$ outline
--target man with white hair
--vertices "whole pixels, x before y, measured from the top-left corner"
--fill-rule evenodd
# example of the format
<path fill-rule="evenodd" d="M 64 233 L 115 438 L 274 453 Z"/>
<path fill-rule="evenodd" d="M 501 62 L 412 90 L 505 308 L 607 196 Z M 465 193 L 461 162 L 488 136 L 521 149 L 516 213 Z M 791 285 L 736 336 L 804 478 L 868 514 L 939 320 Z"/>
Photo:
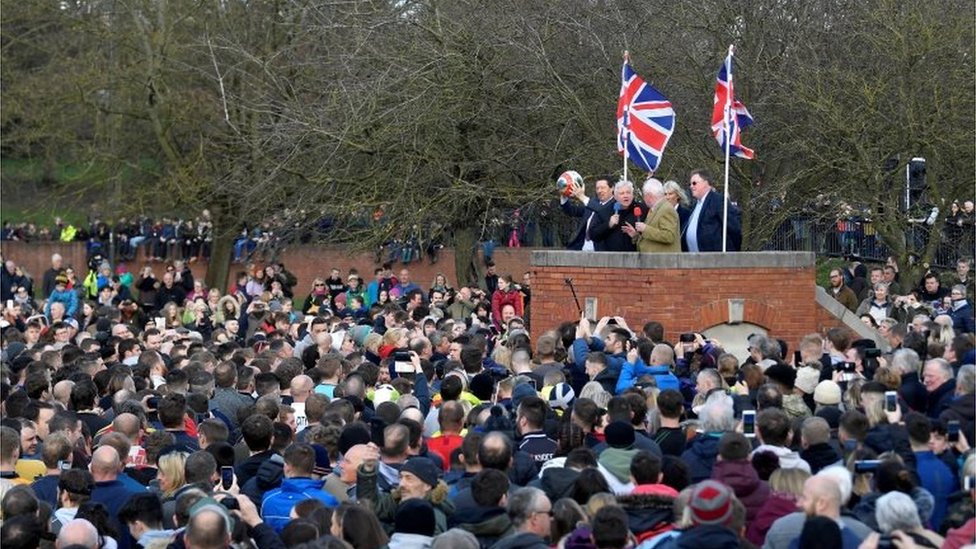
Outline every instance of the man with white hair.
<path fill-rule="evenodd" d="M 901 384 L 898 391 L 899 395 L 903 398 L 912 410 L 926 410 L 927 396 L 925 387 L 919 379 L 919 371 L 921 367 L 921 361 L 916 351 L 909 349 L 899 349 L 892 355 L 891 366 L 901 375 Z"/>
<path fill-rule="evenodd" d="M 88 549 L 99 549 L 100 545 L 99 540 L 99 533 L 92 523 L 84 519 L 74 519 L 62 526 L 58 534 L 55 546 L 58 549 L 63 549 L 70 546 L 82 546 Z"/>
<path fill-rule="evenodd" d="M 56 281 L 57 276 L 62 273 L 63 267 L 63 259 L 61 255 L 55 252 L 51 257 L 51 268 L 44 273 L 42 281 L 42 286 L 43 298 L 47 299 L 55 289 Z"/>
<path fill-rule="evenodd" d="M 954 371 L 951 365 L 945 360 L 941 358 L 934 358 L 926 361 L 923 372 L 922 381 L 927 393 L 926 415 L 932 419 L 938 419 L 942 412 L 946 410 L 954 397 L 955 389 Z"/>
<path fill-rule="evenodd" d="M 809 478 L 804 484 L 803 493 L 797 503 L 799 511 L 784 516 L 774 522 L 767 534 L 763 549 L 788 549 L 792 542 L 800 537 L 806 518 L 813 516 L 822 516 L 830 518 L 837 522 L 841 529 L 844 549 L 854 549 L 872 532 L 870 528 L 851 516 L 843 514 L 843 510 L 852 493 L 852 481 L 850 472 L 843 466 L 832 466 L 824 469 L 819 473 Z"/>
<path fill-rule="evenodd" d="M 726 394 L 720 391 L 711 394 L 699 410 L 698 415 L 702 432 L 689 442 L 686 450 L 682 453 L 681 458 L 689 467 L 691 483 L 696 483 L 711 477 L 712 470 L 718 454 L 720 437 L 726 432 L 734 431 L 736 426 L 734 415 L 733 400 Z"/>
<path fill-rule="evenodd" d="M 636 251 L 636 247 L 631 236 L 623 228 L 628 225 L 632 228 L 644 215 L 646 208 L 643 204 L 634 201 L 634 185 L 631 181 L 621 180 L 614 185 L 614 198 L 616 202 L 611 210 L 601 210 L 599 220 L 591 224 L 589 235 L 595 244 L 602 243 L 604 251 L 615 251 L 619 252 Z"/>
<path fill-rule="evenodd" d="M 644 221 L 637 221 L 633 226 L 625 225 L 623 230 L 637 240 L 638 251 L 650 253 L 681 253 L 681 247 L 679 221 L 677 211 L 664 198 L 665 193 L 663 184 L 658 179 L 650 178 L 643 184 L 643 198 L 649 210 Z"/>
<path fill-rule="evenodd" d="M 875 516 L 882 535 L 891 536 L 896 530 L 904 533 L 915 541 L 918 547 L 935 546 L 944 547 L 942 537 L 924 528 L 921 522 L 917 506 L 911 497 L 898 491 L 892 491 L 878 498 L 876 502 Z M 929 545 L 921 545 L 925 542 Z"/>

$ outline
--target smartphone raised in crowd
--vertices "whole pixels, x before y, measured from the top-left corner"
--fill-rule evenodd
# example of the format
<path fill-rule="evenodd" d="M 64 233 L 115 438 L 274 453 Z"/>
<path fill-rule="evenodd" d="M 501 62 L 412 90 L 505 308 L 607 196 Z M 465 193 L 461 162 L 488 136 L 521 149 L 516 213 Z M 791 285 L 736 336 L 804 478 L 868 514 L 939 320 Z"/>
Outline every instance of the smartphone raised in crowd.
<path fill-rule="evenodd" d="M 896 391 L 885 391 L 885 410 L 888 412 L 895 412 L 897 409 L 897 400 L 898 396 Z"/>
<path fill-rule="evenodd" d="M 229 466 L 221 466 L 221 485 L 224 490 L 229 490 L 233 484 L 234 476 L 234 468 Z"/>
<path fill-rule="evenodd" d="M 753 410 L 747 410 L 742 412 L 743 428 L 743 434 L 747 437 L 755 437 L 755 428 L 756 412 Z"/>
<path fill-rule="evenodd" d="M 960 422 L 957 420 L 951 420 L 947 422 L 947 441 L 951 443 L 955 443 L 959 441 L 960 426 Z"/>

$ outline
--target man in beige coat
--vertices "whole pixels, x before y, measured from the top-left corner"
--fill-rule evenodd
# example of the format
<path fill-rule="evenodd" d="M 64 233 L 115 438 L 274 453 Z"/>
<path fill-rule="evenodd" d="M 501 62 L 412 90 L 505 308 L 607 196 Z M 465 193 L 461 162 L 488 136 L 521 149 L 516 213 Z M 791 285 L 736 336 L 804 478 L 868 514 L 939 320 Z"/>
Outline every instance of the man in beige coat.
<path fill-rule="evenodd" d="M 681 245 L 678 213 L 664 198 L 664 188 L 662 182 L 654 178 L 650 178 L 643 184 L 643 199 L 649 210 L 644 222 L 637 222 L 633 227 L 634 235 L 637 240 L 638 251 L 654 253 L 681 253 Z"/>

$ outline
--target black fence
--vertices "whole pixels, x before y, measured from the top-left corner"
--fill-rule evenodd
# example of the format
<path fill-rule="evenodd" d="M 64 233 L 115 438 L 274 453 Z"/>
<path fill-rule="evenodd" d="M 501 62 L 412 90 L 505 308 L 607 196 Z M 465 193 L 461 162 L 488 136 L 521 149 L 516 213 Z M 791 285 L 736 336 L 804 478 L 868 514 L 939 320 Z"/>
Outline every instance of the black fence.
<path fill-rule="evenodd" d="M 831 257 L 855 257 L 874 262 L 884 262 L 893 252 L 885 245 L 870 219 L 855 218 L 827 221 L 804 217 L 795 217 L 784 220 L 760 250 L 799 251 L 812 251 L 819 255 Z M 938 228 L 922 223 L 916 223 L 909 226 L 905 235 L 909 251 L 921 257 L 935 231 L 940 231 L 941 242 L 929 264 L 935 267 L 954 268 L 959 257 L 972 257 L 974 252 L 974 241 L 972 231 L 958 230 L 954 227 Z"/>

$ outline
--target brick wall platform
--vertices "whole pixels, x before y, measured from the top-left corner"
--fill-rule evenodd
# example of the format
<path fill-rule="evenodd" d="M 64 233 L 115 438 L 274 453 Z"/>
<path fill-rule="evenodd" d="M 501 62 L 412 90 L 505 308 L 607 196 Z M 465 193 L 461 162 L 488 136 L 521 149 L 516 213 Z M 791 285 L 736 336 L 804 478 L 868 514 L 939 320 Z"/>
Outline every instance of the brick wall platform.
<path fill-rule="evenodd" d="M 794 345 L 803 335 L 832 327 L 836 317 L 817 303 L 814 254 L 807 252 L 760 252 L 685 254 L 590 253 L 564 251 L 536 251 L 532 253 L 531 268 L 535 275 L 530 322 L 536 334 L 579 316 L 567 278 L 571 279 L 581 306 L 597 316 L 623 316 L 632 322 L 631 328 L 639 330 L 644 321 L 657 320 L 665 326 L 667 340 L 676 341 L 681 332 L 701 331 L 721 325 L 752 324 Z"/>

